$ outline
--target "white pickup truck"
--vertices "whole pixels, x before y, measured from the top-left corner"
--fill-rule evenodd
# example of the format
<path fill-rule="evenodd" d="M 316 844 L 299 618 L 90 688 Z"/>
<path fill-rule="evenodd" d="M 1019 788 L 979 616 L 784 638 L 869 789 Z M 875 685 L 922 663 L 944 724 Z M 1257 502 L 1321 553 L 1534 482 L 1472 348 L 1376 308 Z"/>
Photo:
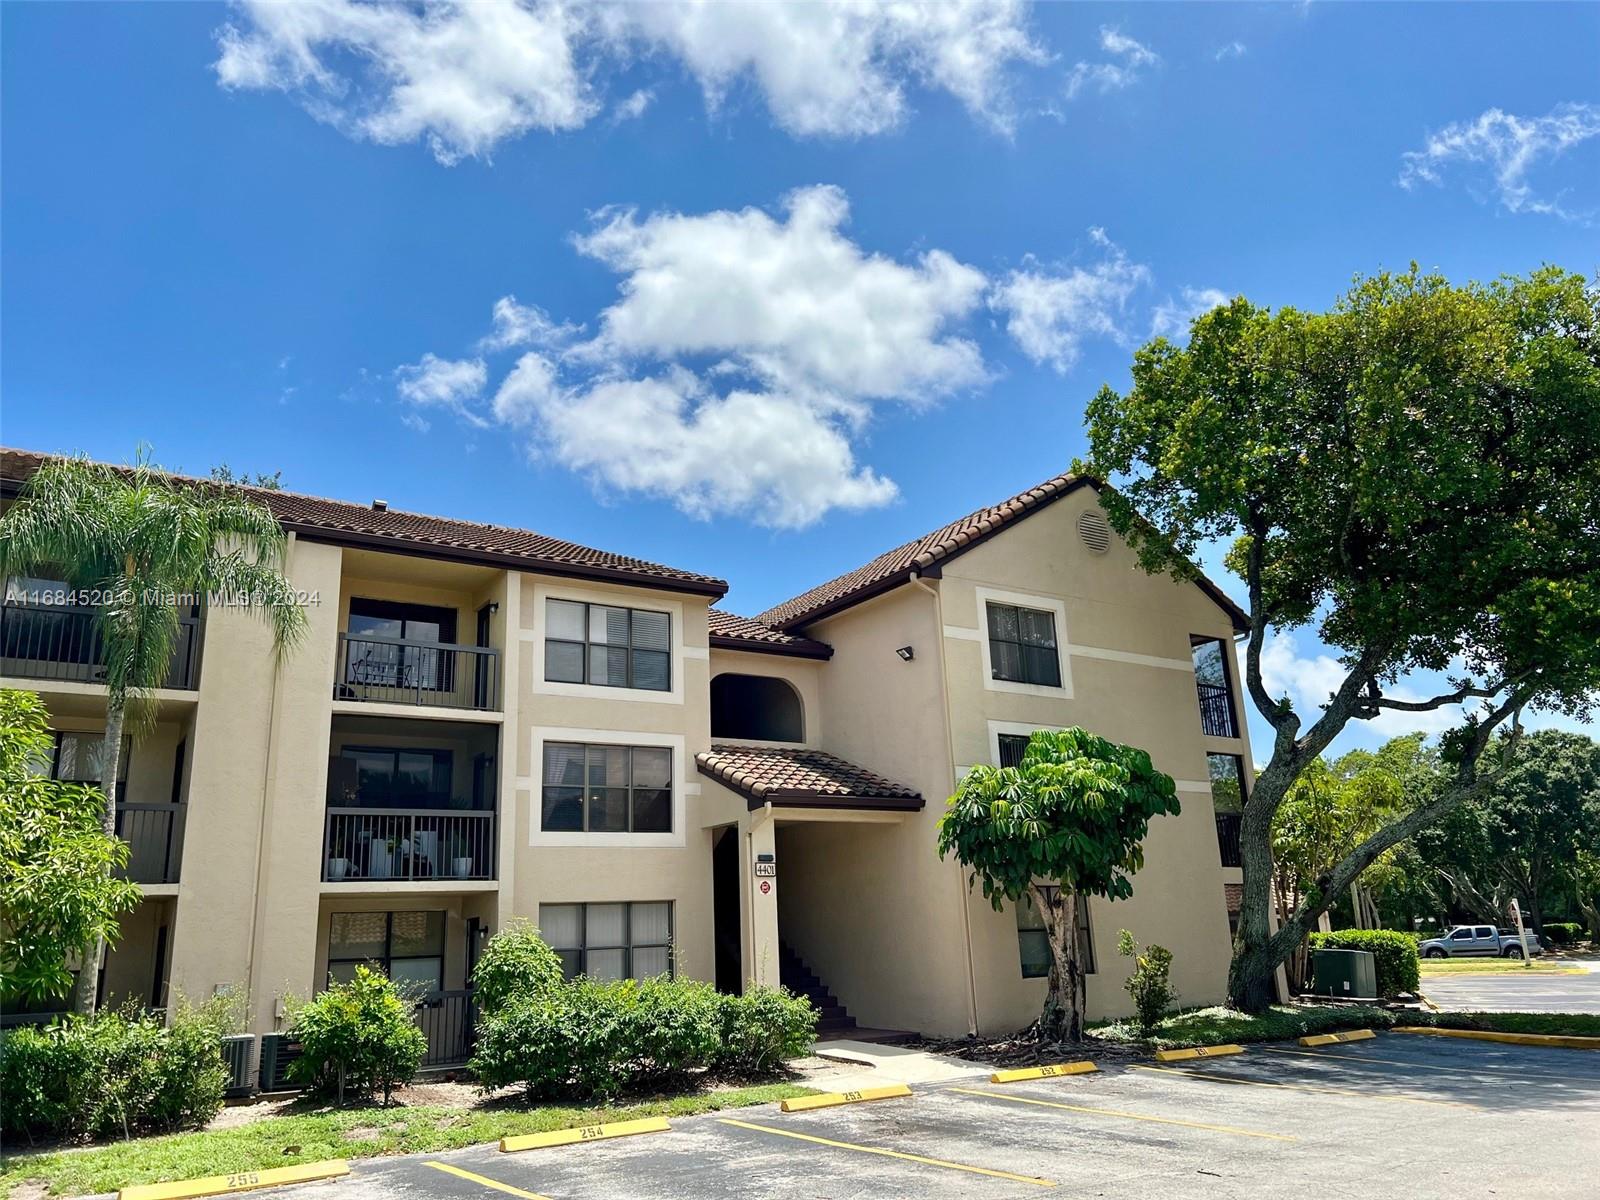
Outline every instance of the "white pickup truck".
<path fill-rule="evenodd" d="M 1515 930 L 1501 930 L 1485 925 L 1462 925 L 1454 928 L 1446 935 L 1419 943 L 1419 953 L 1425 958 L 1442 958 L 1460 956 L 1522 957 L 1523 949 Z M 1541 949 L 1537 936 L 1530 931 L 1527 935 L 1530 952 L 1537 954 Z"/>

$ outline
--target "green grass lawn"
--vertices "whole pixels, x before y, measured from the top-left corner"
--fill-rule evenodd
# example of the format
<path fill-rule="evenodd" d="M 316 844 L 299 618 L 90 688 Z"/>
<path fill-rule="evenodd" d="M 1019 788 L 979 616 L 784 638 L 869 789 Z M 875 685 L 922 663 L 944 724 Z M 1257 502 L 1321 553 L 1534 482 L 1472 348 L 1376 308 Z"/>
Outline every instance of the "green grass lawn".
<path fill-rule="evenodd" d="M 1383 1030 L 1402 1025 L 1573 1036 L 1600 1036 L 1600 1014 L 1464 1012 L 1458 1013 L 1410 1012 L 1395 1013 L 1381 1008 L 1362 1006 L 1334 1007 L 1277 1005 L 1260 1015 L 1250 1015 L 1219 1007 L 1189 1010 L 1166 1017 L 1151 1040 L 1142 1040 L 1134 1023 L 1119 1021 L 1089 1028 L 1086 1033 L 1091 1042 L 1165 1049 L 1205 1045 L 1285 1040 L 1313 1034 L 1360 1028 Z"/>
<path fill-rule="evenodd" d="M 41 1154 L 14 1154 L 0 1159 L 0 1196 L 8 1196 L 25 1181 L 45 1182 L 53 1195 L 80 1195 L 112 1191 L 125 1185 L 263 1169 L 320 1160 L 448 1150 L 513 1135 L 657 1115 L 682 1116 L 765 1103 L 812 1093 L 813 1089 L 782 1083 L 660 1098 L 613 1107 L 543 1106 L 528 1108 L 499 1103 L 470 1108 L 365 1106 L 273 1117 L 233 1128 L 178 1134 Z"/>
<path fill-rule="evenodd" d="M 1525 967 L 1521 959 L 1482 958 L 1461 958 L 1457 959 L 1423 959 L 1419 969 L 1423 978 L 1434 976 L 1517 973 L 1533 974 L 1540 973 L 1582 973 L 1582 968 L 1568 966 L 1559 961 L 1534 961 Z"/>

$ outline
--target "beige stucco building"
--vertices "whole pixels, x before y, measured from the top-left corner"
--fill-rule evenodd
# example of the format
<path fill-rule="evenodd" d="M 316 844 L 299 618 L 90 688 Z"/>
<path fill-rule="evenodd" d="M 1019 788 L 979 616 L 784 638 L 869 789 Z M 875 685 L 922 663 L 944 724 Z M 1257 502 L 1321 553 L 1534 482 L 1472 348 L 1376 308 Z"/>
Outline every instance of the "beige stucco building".
<path fill-rule="evenodd" d="M 1237 883 L 1236 823 L 1229 820 L 1249 754 L 1230 647 L 1245 618 L 1212 584 L 1146 575 L 1103 519 L 1094 483 L 1063 475 L 912 542 L 752 619 L 715 610 L 723 581 L 520 531 L 260 490 L 290 536 L 287 573 L 307 604 L 308 636 L 292 654 L 275 656 L 263 621 L 218 603 L 192 613 L 152 730 L 132 746 L 118 817 L 145 895 L 104 969 L 102 995 L 156 1006 L 229 988 L 246 996 L 253 1032 L 281 1030 L 285 1003 L 370 960 L 417 989 L 433 1064 L 461 1060 L 470 1023 L 469 970 L 486 937 L 515 916 L 536 921 L 573 970 L 608 976 L 674 971 L 729 987 L 784 981 L 817 997 L 828 1029 L 993 1033 L 1026 1026 L 1041 1008 L 1046 950 L 1030 911 L 995 911 L 935 849 L 937 817 L 968 766 L 1008 761 L 1031 730 L 1076 725 L 1143 748 L 1177 781 L 1183 813 L 1154 822 L 1131 900 L 1087 904 L 1091 1014 L 1124 1012 L 1126 963 L 1114 954 L 1119 927 L 1175 951 L 1174 981 L 1186 1005 L 1222 999 L 1229 951 L 1228 883 Z M 47 581 L 7 581 L 2 683 L 40 692 L 58 730 L 57 773 L 90 779 L 104 708 L 88 614 L 51 601 Z M 8 498 L 40 458 L 7 450 L 0 472 Z"/>

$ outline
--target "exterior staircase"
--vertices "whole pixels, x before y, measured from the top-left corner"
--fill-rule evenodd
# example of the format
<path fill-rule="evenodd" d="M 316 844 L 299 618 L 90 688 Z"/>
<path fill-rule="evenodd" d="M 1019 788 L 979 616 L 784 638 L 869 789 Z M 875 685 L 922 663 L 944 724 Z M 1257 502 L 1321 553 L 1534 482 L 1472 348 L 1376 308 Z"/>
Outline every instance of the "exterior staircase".
<path fill-rule="evenodd" d="M 910 1031 L 861 1028 L 828 987 L 793 949 L 786 944 L 779 943 L 779 972 L 781 984 L 792 993 L 808 997 L 819 1013 L 817 1032 L 818 1041 L 846 1039 L 887 1043 L 906 1041 L 918 1036 Z"/>

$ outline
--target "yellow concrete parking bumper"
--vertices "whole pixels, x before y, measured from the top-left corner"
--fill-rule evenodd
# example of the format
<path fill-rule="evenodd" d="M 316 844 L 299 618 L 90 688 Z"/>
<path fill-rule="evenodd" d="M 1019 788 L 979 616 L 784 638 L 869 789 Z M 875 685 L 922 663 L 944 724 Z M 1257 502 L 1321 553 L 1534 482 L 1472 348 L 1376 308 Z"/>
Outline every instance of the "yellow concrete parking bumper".
<path fill-rule="evenodd" d="M 1054 1077 L 1078 1075 L 1098 1072 L 1098 1067 L 1093 1061 L 1078 1061 L 1027 1068 L 997 1071 L 990 1075 L 989 1083 L 1004 1083 Z"/>
<path fill-rule="evenodd" d="M 117 1192 L 118 1200 L 187 1200 L 192 1197 L 204 1197 L 276 1187 L 344 1176 L 350 1174 L 346 1160 L 329 1160 L 291 1166 L 180 1181 L 173 1181 L 124 1187 Z"/>
<path fill-rule="evenodd" d="M 860 1102 L 909 1097 L 913 1094 L 907 1085 L 901 1083 L 892 1085 L 835 1093 L 828 1093 L 782 1100 L 780 1108 L 783 1113 L 791 1113 Z"/>
<path fill-rule="evenodd" d="M 500 1140 L 499 1147 L 502 1152 L 513 1152 L 594 1141 L 639 1134 L 669 1131 L 669 1124 L 666 1117 L 651 1117 L 634 1120 L 576 1127 L 540 1133 L 505 1137 Z"/>
<path fill-rule="evenodd" d="M 1337 1044 L 1374 1039 L 1377 1035 L 1370 1028 L 1325 1034 L 1304 1036 L 1298 1039 L 1298 1045 L 1310 1047 Z"/>
<path fill-rule="evenodd" d="M 1242 1054 L 1244 1050 L 1242 1046 L 1235 1044 L 1224 1044 L 1215 1046 L 1156 1051 L 1154 1058 L 1161 1062 L 1168 1062 Z"/>
<path fill-rule="evenodd" d="M 1425 1027 L 1396 1027 L 1391 1032 L 1399 1034 L 1407 1034 L 1462 1038 L 1516 1045 L 1595 1050 L 1600 1050 L 1600 1037 L 1532 1034 Z"/>

